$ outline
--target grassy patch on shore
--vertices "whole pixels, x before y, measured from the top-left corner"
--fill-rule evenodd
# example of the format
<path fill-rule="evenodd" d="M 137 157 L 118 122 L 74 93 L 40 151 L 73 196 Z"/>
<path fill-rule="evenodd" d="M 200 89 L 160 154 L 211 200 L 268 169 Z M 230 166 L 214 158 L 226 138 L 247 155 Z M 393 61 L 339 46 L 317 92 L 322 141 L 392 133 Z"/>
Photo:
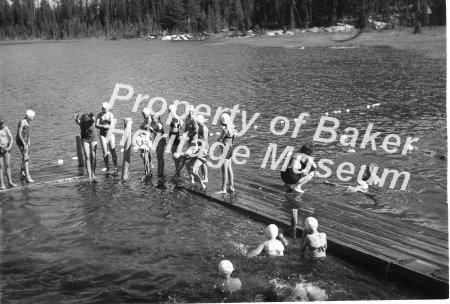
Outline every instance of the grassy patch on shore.
<path fill-rule="evenodd" d="M 234 43 L 241 43 L 258 46 L 267 46 L 290 47 L 296 48 L 305 47 L 321 47 L 342 46 L 375 47 L 379 46 L 395 48 L 395 49 L 416 51 L 424 56 L 435 59 L 446 60 L 446 27 L 435 27 L 433 28 L 422 28 L 422 34 L 413 34 L 413 28 L 400 28 L 392 30 L 372 31 L 365 31 L 355 39 L 343 42 L 338 42 L 352 36 L 355 34 L 329 33 L 325 32 L 315 33 L 299 33 L 289 36 L 259 36 L 248 38 L 232 38 Z"/>

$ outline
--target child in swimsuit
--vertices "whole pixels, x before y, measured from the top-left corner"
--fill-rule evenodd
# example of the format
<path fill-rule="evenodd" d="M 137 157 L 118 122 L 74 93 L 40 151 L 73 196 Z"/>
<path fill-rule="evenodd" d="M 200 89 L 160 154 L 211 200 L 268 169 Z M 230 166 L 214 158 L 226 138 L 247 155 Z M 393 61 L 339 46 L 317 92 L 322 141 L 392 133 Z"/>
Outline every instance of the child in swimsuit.
<path fill-rule="evenodd" d="M 161 138 L 159 140 L 157 144 L 156 150 L 158 166 L 157 173 L 158 171 L 157 176 L 160 177 L 164 177 L 164 152 L 167 141 L 166 137 L 162 137 L 163 134 L 164 136 L 164 130 L 162 122 L 160 117 L 158 117 L 154 128 L 155 134 L 155 138 L 158 133 L 161 134 Z"/>
<path fill-rule="evenodd" d="M 219 272 L 221 279 L 214 285 L 214 289 L 218 290 L 222 292 L 231 292 L 229 293 L 235 292 L 241 289 L 242 285 L 240 279 L 236 278 L 232 278 L 230 277 L 231 273 L 235 270 L 231 262 L 227 260 L 223 260 L 218 264 Z"/>
<path fill-rule="evenodd" d="M 143 139 L 147 141 L 151 141 L 154 137 L 155 131 L 153 130 L 152 123 L 154 119 L 150 114 L 149 108 L 145 107 L 142 112 L 144 120 L 140 126 L 140 130 L 147 131 L 147 136 Z M 140 148 L 141 158 L 143 159 L 144 169 L 144 176 L 140 179 L 144 180 L 148 180 L 152 176 L 151 171 L 152 166 L 151 164 L 152 158 L 151 154 L 150 147 Z"/>
<path fill-rule="evenodd" d="M 23 118 L 19 123 L 16 139 L 16 142 L 19 148 L 22 155 L 21 170 L 21 178 L 27 179 L 25 180 L 30 183 L 35 182 L 31 178 L 29 172 L 29 161 L 30 139 L 30 130 L 29 123 L 34 119 L 35 115 L 34 111 L 30 110 L 27 110 L 24 120 Z"/>
<path fill-rule="evenodd" d="M 90 181 L 96 182 L 95 176 L 96 162 L 96 152 L 97 144 L 96 135 L 94 113 L 90 113 L 88 114 L 84 114 L 80 117 L 79 113 L 75 117 L 75 122 L 79 125 L 80 129 L 80 135 L 82 143 L 84 153 L 85 157 L 85 165 Z"/>
<path fill-rule="evenodd" d="M 10 164 L 10 153 L 12 146 L 13 142 L 13 138 L 11 133 L 9 129 L 6 125 L 4 121 L 0 117 L 0 190 L 4 190 L 6 189 L 3 178 L 4 169 L 7 177 L 9 187 L 16 187 L 17 185 L 12 182 Z"/>
<path fill-rule="evenodd" d="M 109 158 L 109 153 L 111 153 L 112 158 L 114 166 L 113 172 L 116 173 L 117 171 L 117 157 L 115 145 L 115 136 L 113 132 L 110 137 L 109 141 L 107 141 L 107 135 L 111 124 L 114 118 L 113 114 L 109 110 L 109 105 L 106 101 L 102 105 L 102 111 L 97 116 L 96 120 L 95 127 L 100 130 L 100 140 L 103 152 L 103 158 L 107 169 L 107 173 L 110 173 Z"/>
<path fill-rule="evenodd" d="M 195 116 L 193 115 L 194 109 L 195 108 L 191 105 L 187 107 L 188 114 L 185 120 L 185 131 L 187 135 L 190 146 L 197 146 L 198 133 L 199 127 L 196 120 Z"/>
<path fill-rule="evenodd" d="M 235 136 L 237 132 L 236 131 L 231 123 L 231 119 L 229 114 L 225 113 L 220 116 L 220 122 L 224 128 L 221 135 L 218 140 L 218 141 L 222 142 L 225 146 L 228 146 L 228 150 L 226 155 L 221 156 L 226 158 L 223 163 L 221 168 L 222 178 L 222 190 L 217 193 L 219 194 L 223 194 L 227 193 L 227 183 L 229 183 L 230 192 L 234 192 L 234 175 L 233 170 L 231 164 L 232 162 L 231 158 L 233 153 L 233 148 L 232 148 Z"/>
<path fill-rule="evenodd" d="M 317 220 L 313 217 L 308 217 L 305 221 L 305 228 L 303 231 L 301 242 L 301 246 L 300 250 L 303 257 L 305 255 L 305 251 L 308 250 L 310 257 L 317 258 L 326 257 L 327 239 L 325 233 L 321 233 L 317 232 L 318 224 Z"/>
<path fill-rule="evenodd" d="M 285 184 L 288 192 L 295 190 L 296 192 L 303 193 L 302 186 L 309 182 L 313 178 L 316 165 L 311 155 L 313 152 L 313 148 L 312 144 L 306 144 L 301 147 L 299 153 L 292 154 L 291 159 L 285 171 L 281 171 L 281 178 Z"/>
<path fill-rule="evenodd" d="M 369 186 L 368 182 L 370 181 L 372 185 L 378 185 L 379 181 L 380 183 L 380 179 L 376 174 L 375 169 L 378 168 L 378 164 L 372 163 L 371 164 L 367 166 L 364 174 L 362 178 L 362 180 L 358 181 L 358 185 L 354 187 L 352 186 L 347 187 L 346 191 L 351 192 L 358 192 L 367 193 L 369 190 Z"/>
<path fill-rule="evenodd" d="M 209 152 L 208 134 L 209 130 L 205 124 L 205 120 L 203 115 L 197 115 L 197 120 L 199 128 L 198 133 L 198 145 L 200 149 L 203 147 L 203 143 L 205 146 L 205 150 Z M 206 183 L 208 182 L 208 167 L 205 160 L 201 165 L 201 169 L 203 177 L 203 182 Z M 206 155 L 207 157 L 207 152 Z"/>
<path fill-rule="evenodd" d="M 171 115 L 174 115 L 170 124 L 169 139 L 169 146 L 171 143 L 171 147 L 172 159 L 174 160 L 175 168 L 175 172 L 176 172 L 173 178 L 179 178 L 179 173 L 181 172 L 180 163 L 176 154 L 180 143 L 180 135 L 183 122 L 182 121 L 178 116 L 175 111 L 173 105 L 171 105 L 168 110 Z M 174 139 L 172 143 L 171 141 L 172 137 Z"/>
<path fill-rule="evenodd" d="M 283 243 L 276 238 L 279 234 L 277 225 L 271 224 L 265 228 L 265 230 L 268 240 L 262 243 L 247 256 L 252 257 L 259 255 L 264 252 L 265 255 L 270 256 L 284 256 L 284 247 Z"/>

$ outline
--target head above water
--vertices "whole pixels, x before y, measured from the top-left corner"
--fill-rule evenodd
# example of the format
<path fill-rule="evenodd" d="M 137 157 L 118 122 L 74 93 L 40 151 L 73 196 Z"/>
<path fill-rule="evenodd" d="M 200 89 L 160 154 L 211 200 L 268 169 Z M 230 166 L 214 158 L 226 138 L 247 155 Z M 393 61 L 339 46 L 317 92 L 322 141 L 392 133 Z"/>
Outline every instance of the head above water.
<path fill-rule="evenodd" d="M 311 154 L 312 156 L 313 150 L 313 145 L 310 143 L 306 143 L 308 144 L 304 144 L 300 149 L 300 153 L 302 153 L 310 156 Z"/>
<path fill-rule="evenodd" d="M 197 120 L 199 124 L 204 124 L 205 119 L 203 115 L 197 115 Z"/>
<path fill-rule="evenodd" d="M 277 237 L 278 233 L 278 228 L 275 224 L 271 224 L 267 226 L 265 230 L 266 234 L 266 236 L 270 239 L 275 239 Z"/>
<path fill-rule="evenodd" d="M 109 109 L 109 103 L 105 102 L 103 103 L 102 104 L 102 110 L 103 112 L 107 112 Z"/>
<path fill-rule="evenodd" d="M 233 264 L 228 260 L 223 260 L 219 263 L 218 267 L 220 275 L 225 276 L 229 276 L 234 270 Z"/>
<path fill-rule="evenodd" d="M 222 115 L 221 113 L 220 120 L 221 124 L 225 126 L 229 125 L 230 121 L 230 117 L 229 114 L 225 113 L 223 113 Z"/>
<path fill-rule="evenodd" d="M 313 217 L 307 217 L 309 218 L 305 219 L 305 228 L 310 231 L 316 230 L 318 227 L 318 220 Z"/>
<path fill-rule="evenodd" d="M 35 115 L 35 112 L 31 110 L 27 110 L 25 115 L 27 119 L 31 120 L 34 119 Z"/>

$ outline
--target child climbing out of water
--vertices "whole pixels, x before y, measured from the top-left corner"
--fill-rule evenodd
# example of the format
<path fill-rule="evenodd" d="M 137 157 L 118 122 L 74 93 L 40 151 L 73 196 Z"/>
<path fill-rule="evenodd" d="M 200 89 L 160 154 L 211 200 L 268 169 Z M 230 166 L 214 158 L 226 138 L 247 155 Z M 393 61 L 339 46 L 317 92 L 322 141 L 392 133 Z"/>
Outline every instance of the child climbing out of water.
<path fill-rule="evenodd" d="M 3 174 L 4 169 L 7 177 L 9 187 L 16 187 L 17 185 L 12 182 L 10 164 L 10 153 L 12 146 L 13 142 L 13 138 L 11 133 L 9 129 L 2 118 L 0 118 L 0 190 L 5 190 L 6 188 L 4 183 Z"/>
<path fill-rule="evenodd" d="M 300 193 L 304 193 L 302 187 L 313 178 L 315 169 L 316 169 L 316 164 L 311 156 L 313 152 L 313 145 L 309 143 L 302 146 L 299 153 L 293 153 L 287 167 L 285 171 L 281 171 L 281 178 L 285 184 L 287 191 L 290 192 L 294 190 Z"/>
<path fill-rule="evenodd" d="M 180 174 L 180 172 L 185 165 L 190 178 L 190 182 L 193 183 L 197 182 L 201 185 L 203 189 L 206 189 L 206 185 L 205 185 L 203 180 L 199 174 L 199 170 L 200 166 L 206 163 L 207 150 L 199 148 L 195 146 L 191 146 L 184 152 L 174 153 L 174 157 L 176 157 L 179 164 L 176 174 L 178 177 Z"/>
<path fill-rule="evenodd" d="M 275 224 L 271 224 L 265 228 L 265 232 L 268 240 L 262 243 L 247 256 L 253 257 L 258 255 L 264 252 L 265 255 L 270 256 L 284 256 L 284 246 L 281 241 L 276 238 L 279 236 L 278 228 Z M 281 234 L 281 237 L 284 241 L 287 246 L 287 242 Z"/>
<path fill-rule="evenodd" d="M 222 190 L 217 193 L 222 194 L 228 193 L 226 188 L 228 183 L 229 183 L 230 192 L 234 192 L 234 175 L 232 167 L 232 162 L 231 158 L 233 153 L 233 143 L 237 132 L 231 122 L 231 119 L 228 113 L 223 113 L 220 117 L 220 122 L 224 128 L 218 140 L 225 146 L 225 150 L 222 148 L 222 158 L 225 158 L 223 163 L 221 167 L 222 179 Z M 224 151 L 228 152 L 224 155 Z"/>
<path fill-rule="evenodd" d="M 360 192 L 367 193 L 369 190 L 369 184 L 378 185 L 380 181 L 380 179 L 376 174 L 376 173 L 378 169 L 378 165 L 374 163 L 369 164 L 371 165 L 366 166 L 366 168 L 363 176 L 361 180 L 358 180 L 358 185 L 354 187 L 352 186 L 347 187 L 346 191 L 351 192 Z"/>
<path fill-rule="evenodd" d="M 324 257 L 326 256 L 327 240 L 325 233 L 319 233 L 317 229 L 318 227 L 318 221 L 313 217 L 308 217 L 305 221 L 305 228 L 303 231 L 301 242 L 301 246 L 300 250 L 301 252 L 301 256 L 305 256 L 305 251 L 308 250 L 310 257 L 317 258 Z"/>
<path fill-rule="evenodd" d="M 214 287 L 216 289 L 221 291 L 222 292 L 235 292 L 241 289 L 242 285 L 242 284 L 239 278 L 230 278 L 231 274 L 234 270 L 233 264 L 228 260 L 223 260 L 218 264 L 219 272 L 221 278 Z"/>
<path fill-rule="evenodd" d="M 35 112 L 31 110 L 27 110 L 24 118 L 20 121 L 18 125 L 18 129 L 16 138 L 16 142 L 22 155 L 21 170 L 21 174 L 20 172 L 21 179 L 25 179 L 29 183 L 34 182 L 31 177 L 29 171 L 29 162 L 30 140 L 30 122 L 35 118 Z"/>

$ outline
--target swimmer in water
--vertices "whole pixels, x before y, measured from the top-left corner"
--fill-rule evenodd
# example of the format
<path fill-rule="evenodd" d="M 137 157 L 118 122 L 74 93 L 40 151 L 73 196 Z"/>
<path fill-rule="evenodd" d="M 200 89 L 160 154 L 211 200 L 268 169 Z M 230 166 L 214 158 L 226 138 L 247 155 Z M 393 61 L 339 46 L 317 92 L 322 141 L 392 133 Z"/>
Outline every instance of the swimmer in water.
<path fill-rule="evenodd" d="M 95 172 L 96 166 L 96 155 L 97 143 L 96 135 L 94 114 L 92 112 L 88 114 L 84 114 L 80 117 L 79 113 L 75 117 L 75 122 L 79 125 L 80 129 L 80 135 L 83 149 L 85 157 L 85 165 L 90 181 L 96 182 Z"/>
<path fill-rule="evenodd" d="M 232 162 L 231 158 L 233 153 L 233 145 L 235 137 L 237 132 L 231 122 L 231 119 L 228 113 L 223 113 L 220 117 L 220 122 L 224 128 L 218 140 L 220 142 L 226 147 L 228 146 L 227 154 L 221 157 L 225 157 L 224 161 L 221 167 L 222 179 L 222 190 L 217 193 L 219 194 L 223 194 L 227 193 L 227 189 L 226 189 L 228 182 L 231 193 L 235 191 L 234 186 L 234 175 L 232 167 Z M 222 154 L 225 152 L 222 148 Z"/>
<path fill-rule="evenodd" d="M 366 167 L 362 180 L 358 181 L 359 185 L 354 187 L 352 186 L 348 186 L 346 190 L 346 191 L 351 192 L 358 192 L 367 193 L 369 190 L 369 183 L 372 185 L 378 185 L 380 181 L 380 179 L 376 174 L 376 173 L 378 169 L 378 165 L 374 163 L 369 164 L 371 165 L 366 166 Z"/>
<path fill-rule="evenodd" d="M 16 142 L 19 148 L 22 155 L 21 170 L 21 174 L 20 172 L 21 179 L 25 179 L 29 183 L 34 182 L 30 176 L 29 169 L 29 162 L 30 140 L 30 122 L 35 118 L 35 112 L 31 110 L 27 110 L 25 117 L 20 121 L 18 125 L 18 129 L 16 138 Z"/>
<path fill-rule="evenodd" d="M 5 190 L 6 188 L 4 183 L 3 174 L 4 169 L 7 177 L 9 187 L 16 187 L 17 185 L 12 182 L 10 164 L 10 153 L 12 146 L 13 142 L 13 138 L 11 133 L 9 129 L 2 118 L 0 118 L 0 190 Z"/>
<path fill-rule="evenodd" d="M 310 257 L 317 258 L 326 257 L 327 242 L 326 233 L 320 233 L 317 231 L 318 225 L 318 221 L 313 217 L 308 217 L 305 221 L 305 228 L 303 231 L 301 242 L 301 246 L 300 250 L 301 252 L 301 256 L 305 256 L 305 251 L 308 249 Z"/>
<path fill-rule="evenodd" d="M 287 167 L 285 171 L 281 171 L 281 178 L 285 184 L 285 186 L 288 192 L 295 190 L 296 192 L 303 193 L 302 187 L 313 178 L 316 165 L 311 155 L 313 152 L 313 145 L 308 143 L 302 146 L 299 153 L 293 153 Z"/>
<path fill-rule="evenodd" d="M 252 257 L 259 255 L 264 252 L 265 255 L 270 256 L 284 256 L 284 246 L 281 241 L 276 238 L 279 234 L 277 225 L 271 224 L 265 228 L 265 230 L 268 240 L 262 243 L 247 256 Z"/>
<path fill-rule="evenodd" d="M 109 110 L 109 105 L 106 101 L 102 105 L 102 111 L 97 115 L 96 119 L 95 128 L 99 129 L 100 137 L 100 142 L 102 147 L 103 153 L 103 157 L 105 165 L 107 170 L 106 173 L 111 173 L 110 169 L 109 160 L 109 154 L 111 154 L 114 167 L 113 173 L 117 173 L 118 169 L 117 168 L 117 157 L 115 145 L 115 136 L 113 132 L 107 141 L 107 137 L 110 126 L 114 118 L 113 114 Z"/>
<path fill-rule="evenodd" d="M 218 290 L 222 292 L 231 292 L 229 293 L 235 292 L 241 289 L 242 285 L 240 279 L 236 278 L 230 278 L 231 274 L 234 270 L 233 264 L 228 260 L 223 260 L 218 264 L 219 272 L 221 279 L 214 285 L 214 289 Z"/>

